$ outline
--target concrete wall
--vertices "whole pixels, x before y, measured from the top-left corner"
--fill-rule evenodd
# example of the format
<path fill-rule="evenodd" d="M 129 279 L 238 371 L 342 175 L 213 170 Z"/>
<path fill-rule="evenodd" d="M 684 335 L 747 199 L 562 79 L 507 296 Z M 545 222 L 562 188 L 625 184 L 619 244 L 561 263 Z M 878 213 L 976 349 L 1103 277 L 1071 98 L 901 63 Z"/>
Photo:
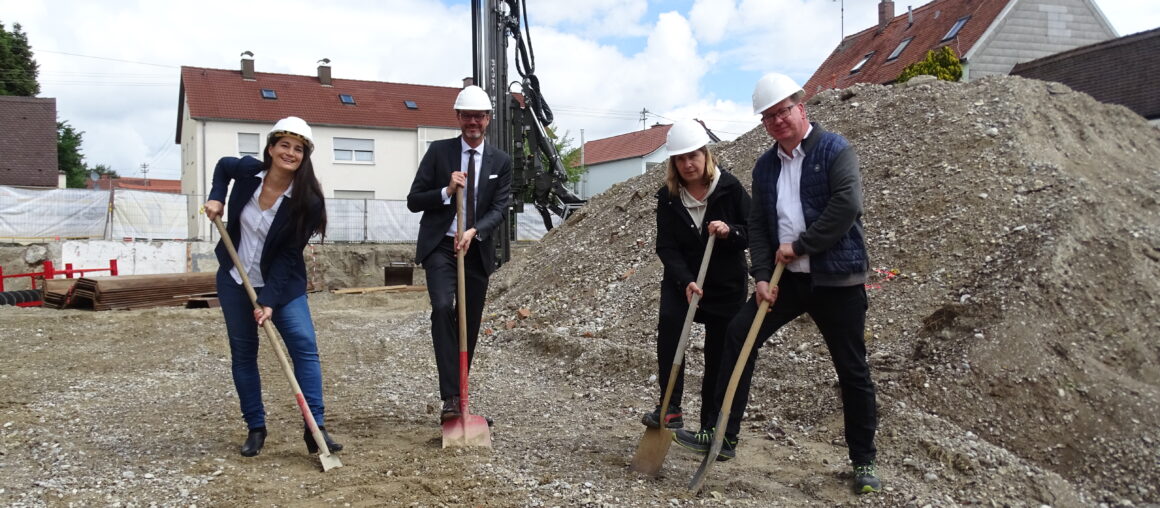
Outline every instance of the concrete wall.
<path fill-rule="evenodd" d="M 1115 31 L 1091 0 L 1014 0 L 1000 16 L 1000 21 L 990 28 L 966 56 L 968 63 L 964 73 L 964 82 L 988 75 L 1007 75 L 1016 63 L 1029 61 L 1077 47 L 1117 37 Z"/>

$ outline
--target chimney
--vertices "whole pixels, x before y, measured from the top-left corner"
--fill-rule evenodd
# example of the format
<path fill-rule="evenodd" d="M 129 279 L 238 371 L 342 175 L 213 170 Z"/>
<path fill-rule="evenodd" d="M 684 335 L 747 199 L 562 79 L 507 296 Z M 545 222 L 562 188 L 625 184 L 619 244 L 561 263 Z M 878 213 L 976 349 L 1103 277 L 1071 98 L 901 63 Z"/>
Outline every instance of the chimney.
<path fill-rule="evenodd" d="M 464 77 L 463 80 L 463 88 L 474 85 L 474 78 L 472 77 Z"/>
<path fill-rule="evenodd" d="M 319 82 L 323 86 L 332 86 L 331 69 L 329 65 L 330 61 L 328 58 L 324 58 L 318 61 L 317 74 Z"/>
<path fill-rule="evenodd" d="M 255 80 L 254 55 L 252 52 L 247 50 L 241 54 L 241 72 L 244 80 Z"/>
<path fill-rule="evenodd" d="M 913 25 L 914 22 L 913 11 L 911 7 L 912 6 L 908 6 L 908 28 Z"/>
<path fill-rule="evenodd" d="M 878 31 L 881 32 L 890 22 L 894 16 L 894 2 L 891 0 L 881 0 L 878 7 L 879 20 L 878 25 Z"/>

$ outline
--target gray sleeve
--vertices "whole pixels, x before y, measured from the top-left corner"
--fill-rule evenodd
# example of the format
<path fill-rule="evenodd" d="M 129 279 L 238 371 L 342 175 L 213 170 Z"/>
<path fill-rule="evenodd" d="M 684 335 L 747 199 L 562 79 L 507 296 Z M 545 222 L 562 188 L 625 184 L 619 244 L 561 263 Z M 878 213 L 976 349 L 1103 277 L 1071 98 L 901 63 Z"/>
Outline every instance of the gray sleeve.
<path fill-rule="evenodd" d="M 794 253 L 811 255 L 827 250 L 846 234 L 863 212 L 863 201 L 860 170 L 858 159 L 853 147 L 849 146 L 837 155 L 829 171 L 830 197 L 823 212 L 793 244 Z"/>

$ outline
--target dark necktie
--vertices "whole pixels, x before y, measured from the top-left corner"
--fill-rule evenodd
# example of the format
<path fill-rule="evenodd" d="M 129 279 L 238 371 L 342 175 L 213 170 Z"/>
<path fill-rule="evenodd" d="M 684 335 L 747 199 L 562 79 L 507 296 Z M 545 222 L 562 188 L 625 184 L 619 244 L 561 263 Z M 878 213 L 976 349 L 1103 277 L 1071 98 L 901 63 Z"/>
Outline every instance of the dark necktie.
<path fill-rule="evenodd" d="M 469 157 L 467 173 L 466 192 L 465 215 L 466 217 L 465 224 L 465 229 L 469 229 L 473 227 L 475 223 L 475 178 L 476 180 L 475 156 L 478 152 L 471 148 L 468 152 Z"/>

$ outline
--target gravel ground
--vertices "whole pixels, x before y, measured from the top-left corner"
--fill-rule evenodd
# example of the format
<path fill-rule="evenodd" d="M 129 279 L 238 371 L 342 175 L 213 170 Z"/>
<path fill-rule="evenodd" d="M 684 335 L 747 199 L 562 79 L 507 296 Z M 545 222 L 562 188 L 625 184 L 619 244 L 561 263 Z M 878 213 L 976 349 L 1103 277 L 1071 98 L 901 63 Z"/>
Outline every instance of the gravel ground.
<path fill-rule="evenodd" d="M 317 459 L 303 453 L 297 411 L 272 356 L 262 356 L 271 434 L 261 456 L 245 459 L 236 452 L 245 435 L 228 370 L 228 353 L 220 311 L 175 309 L 117 312 L 0 308 L 0 333 L 7 345 L 0 366 L 0 504 L 15 506 L 217 506 L 249 504 L 289 506 L 719 506 L 1138 506 L 1158 503 L 1160 320 L 1160 132 L 1123 107 L 1105 105 L 1059 85 L 1007 77 L 968 83 L 921 82 L 899 87 L 864 85 L 815 97 L 808 107 L 811 118 L 848 137 L 859 151 L 864 173 L 867 236 L 876 277 L 869 289 L 868 342 L 880 404 L 879 470 L 887 486 L 879 495 L 852 495 L 833 369 L 815 328 L 804 318 L 787 326 L 763 348 L 737 460 L 716 465 L 699 496 L 684 489 L 700 458 L 673 447 L 658 478 L 642 477 L 626 468 L 643 431 L 638 416 L 655 403 L 654 340 L 660 265 L 653 252 L 656 172 L 614 186 L 495 275 L 472 383 L 472 409 L 495 419 L 494 449 L 442 450 L 437 422 L 437 392 L 424 293 L 310 296 L 323 356 L 329 430 L 348 447 L 339 454 L 346 467 L 321 474 Z M 772 142 L 756 130 L 715 150 L 745 183 L 753 161 Z M 318 274 L 367 269 L 321 249 L 314 257 Z M 687 383 L 696 387 L 700 371 L 700 330 L 695 330 Z"/>

